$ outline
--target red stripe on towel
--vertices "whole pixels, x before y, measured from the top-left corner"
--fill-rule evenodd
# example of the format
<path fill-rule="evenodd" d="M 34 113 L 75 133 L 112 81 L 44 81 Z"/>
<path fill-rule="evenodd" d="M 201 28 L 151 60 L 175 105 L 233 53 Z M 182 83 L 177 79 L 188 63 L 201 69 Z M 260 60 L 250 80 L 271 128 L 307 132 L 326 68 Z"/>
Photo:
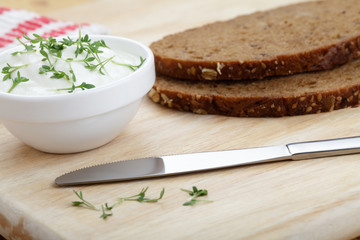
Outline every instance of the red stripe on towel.
<path fill-rule="evenodd" d="M 68 32 L 73 31 L 77 29 L 78 29 L 79 25 L 74 24 L 70 24 L 60 28 L 52 30 L 49 32 L 44 33 L 42 37 L 46 38 L 51 37 L 49 36 L 56 37 L 62 35 L 66 35 Z"/>
<path fill-rule="evenodd" d="M 52 22 L 56 22 L 56 20 L 46 17 L 40 16 L 42 17 L 36 17 L 32 19 L 21 22 L 15 27 L 8 32 L 3 35 L 5 36 L 0 37 L 0 41 L 1 45 L 0 47 L 4 47 L 9 44 L 14 42 L 16 38 L 21 38 L 24 34 L 28 34 L 28 32 L 33 32 L 40 28 L 44 27 L 43 26 Z M 1 7 L 0 10 L 1 12 Z"/>
<path fill-rule="evenodd" d="M 10 9 L 8 8 L 0 7 L 0 14 L 1 14 L 6 11 L 10 11 Z"/>

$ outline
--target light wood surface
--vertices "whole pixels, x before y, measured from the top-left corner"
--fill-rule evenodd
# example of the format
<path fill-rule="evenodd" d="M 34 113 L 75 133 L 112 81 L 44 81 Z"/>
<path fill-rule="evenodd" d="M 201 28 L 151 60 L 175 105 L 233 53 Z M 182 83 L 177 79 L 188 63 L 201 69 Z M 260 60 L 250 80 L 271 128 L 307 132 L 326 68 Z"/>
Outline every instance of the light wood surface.
<path fill-rule="evenodd" d="M 145 99 L 137 115 L 122 134 L 109 144 L 95 150 L 77 154 L 57 155 L 39 152 L 23 144 L 15 138 L 0 124 L 0 234 L 10 239 L 232 239 L 350 239 L 360 235 L 360 155 L 343 156 L 302 161 L 273 163 L 156 179 L 87 186 L 59 188 L 54 185 L 54 179 L 63 173 L 93 164 L 150 156 L 252 147 L 289 143 L 293 142 L 360 135 L 360 108 L 354 108 L 307 116 L 261 119 L 198 115 L 166 109 Z M 228 19 L 237 15 L 297 2 L 297 0 L 255 0 L 251 1 L 239 0 L 217 1 L 186 0 L 180 1 L 150 0 L 129 1 L 125 0 L 83 0 L 79 1 L 37 0 L 7 1 L 0 0 L 0 5 L 32 10 L 53 18 L 77 22 L 86 22 L 102 24 L 111 30 L 114 35 L 132 38 L 148 45 L 165 35 L 218 20 Z M 119 197 L 134 195 L 147 185 L 149 197 L 156 197 L 164 186 L 166 193 L 160 202 L 152 204 L 133 202 L 126 202 L 114 209 L 114 215 L 105 220 L 99 218 L 99 212 L 73 207 L 71 202 L 77 200 L 72 190 L 83 191 L 85 198 L 97 205 L 107 202 L 112 203 Z M 208 190 L 212 203 L 189 207 L 181 206 L 189 197 L 179 188 L 190 188 L 194 185 Z"/>

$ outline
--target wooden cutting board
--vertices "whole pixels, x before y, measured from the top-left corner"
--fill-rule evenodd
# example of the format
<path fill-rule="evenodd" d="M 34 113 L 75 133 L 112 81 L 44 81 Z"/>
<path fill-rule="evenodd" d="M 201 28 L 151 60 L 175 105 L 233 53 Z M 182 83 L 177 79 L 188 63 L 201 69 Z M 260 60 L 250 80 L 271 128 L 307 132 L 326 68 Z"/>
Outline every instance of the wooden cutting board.
<path fill-rule="evenodd" d="M 346 109 L 323 114 L 294 117 L 259 119 L 201 115 L 179 112 L 161 107 L 145 99 L 137 115 L 122 134 L 109 144 L 95 150 L 75 154 L 59 155 L 43 153 L 26 146 L 11 135 L 1 124 L 0 127 L 0 234 L 10 239 L 206 239 L 350 239 L 360 235 L 360 155 L 353 155 L 292 162 L 273 163 L 156 179 L 97 185 L 59 188 L 54 185 L 54 179 L 61 174 L 86 166 L 106 162 L 150 156 L 252 147 L 281 144 L 299 141 L 316 140 L 360 135 L 360 108 Z M 181 1 L 149 0 L 132 1 L 98 0 L 64 1 L 51 0 L 35 1 L 10 1 L 0 0 L 0 5 L 11 7 L 26 8 L 57 19 L 79 22 L 88 22 L 101 24 L 109 28 L 114 35 L 129 37 L 142 42 L 147 45 L 165 35 L 214 21 L 228 19 L 237 15 L 270 8 L 299 1 L 295 0 L 253 1 L 238 0 L 218 1 L 185 0 Z M 157 197 L 162 188 L 166 188 L 164 198 L 157 203 L 124 202 L 113 210 L 113 215 L 105 220 L 100 218 L 100 212 L 73 206 L 71 202 L 77 199 L 72 190 L 82 191 L 86 199 L 98 206 L 106 202 L 113 203 L 117 198 L 138 194 L 142 188 L 149 186 L 148 197 Z M 210 192 L 207 198 L 215 202 L 189 207 L 181 206 L 189 198 L 180 188 L 189 189 L 193 186 L 206 189 Z"/>

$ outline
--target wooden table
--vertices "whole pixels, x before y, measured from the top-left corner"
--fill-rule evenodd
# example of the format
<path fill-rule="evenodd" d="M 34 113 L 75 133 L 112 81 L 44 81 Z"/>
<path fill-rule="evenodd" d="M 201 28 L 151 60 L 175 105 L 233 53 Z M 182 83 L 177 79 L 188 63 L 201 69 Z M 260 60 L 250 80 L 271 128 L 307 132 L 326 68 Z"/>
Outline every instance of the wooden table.
<path fill-rule="evenodd" d="M 59 155 L 43 153 L 26 146 L 11 135 L 1 124 L 0 127 L 0 234 L 10 239 L 206 239 L 350 239 L 360 235 L 360 154 L 303 161 L 274 163 L 156 179 L 87 186 L 59 188 L 54 185 L 54 179 L 63 173 L 93 164 L 148 156 L 241 148 L 289 143 L 290 142 L 352 136 L 360 135 L 360 108 L 354 108 L 307 116 L 261 119 L 199 115 L 179 112 L 161 107 L 145 99 L 137 115 L 122 134 L 109 144 L 95 150 L 77 154 Z M 133 38 L 147 45 L 165 35 L 214 21 L 227 19 L 242 13 L 248 13 L 294 2 L 299 0 L 258 0 L 254 1 L 236 0 L 221 1 L 215 0 L 190 0 L 176 1 L 154 0 L 129 1 L 123 0 L 32 0 L 16 1 L 0 0 L 0 5 L 31 10 L 56 19 L 78 22 L 98 23 L 107 27 L 115 35 Z M 98 206 L 105 202 L 113 202 L 119 197 L 134 195 L 147 185 L 149 197 L 157 197 L 163 186 L 166 192 L 163 200 L 153 204 L 133 202 L 126 202 L 115 208 L 112 216 L 105 220 L 99 218 L 100 212 L 73 207 L 71 202 L 77 199 L 72 190 L 83 191 L 85 198 Z M 209 190 L 208 198 L 215 202 L 191 207 L 181 206 L 189 197 L 179 189 L 195 186 Z"/>

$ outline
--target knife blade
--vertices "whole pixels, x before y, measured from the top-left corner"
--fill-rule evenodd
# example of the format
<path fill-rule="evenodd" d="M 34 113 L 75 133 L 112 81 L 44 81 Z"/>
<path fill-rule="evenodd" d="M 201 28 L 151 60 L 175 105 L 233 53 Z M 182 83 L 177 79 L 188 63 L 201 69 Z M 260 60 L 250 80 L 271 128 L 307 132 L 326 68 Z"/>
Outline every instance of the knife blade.
<path fill-rule="evenodd" d="M 56 185 L 63 186 L 99 183 L 130 180 L 137 179 L 158 177 L 179 174 L 210 170 L 229 167 L 270 162 L 289 160 L 299 160 L 358 153 L 360 152 L 360 137 L 343 138 L 304 142 L 292 143 L 284 145 L 259 147 L 243 149 L 219 151 L 194 153 L 142 158 L 108 163 L 87 167 L 70 172 L 56 178 L 55 181 Z"/>

